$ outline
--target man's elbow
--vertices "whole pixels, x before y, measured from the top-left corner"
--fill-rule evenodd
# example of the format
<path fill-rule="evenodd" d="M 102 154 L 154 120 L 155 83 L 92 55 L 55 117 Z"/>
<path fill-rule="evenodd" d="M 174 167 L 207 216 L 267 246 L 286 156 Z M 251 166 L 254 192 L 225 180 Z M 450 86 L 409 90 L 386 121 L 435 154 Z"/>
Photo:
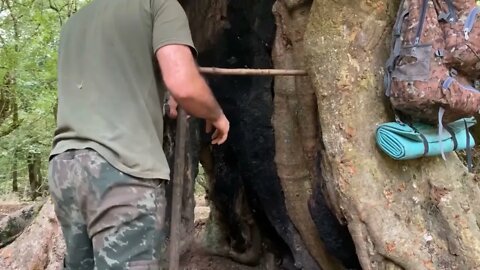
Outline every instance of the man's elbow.
<path fill-rule="evenodd" d="M 190 99 L 198 92 L 198 88 L 201 84 L 201 76 L 195 63 L 190 48 L 187 46 L 174 44 L 165 46 L 159 49 L 156 54 L 162 73 L 163 80 L 165 85 L 174 97 L 179 101 L 183 99 Z"/>
<path fill-rule="evenodd" d="M 165 75 L 164 80 L 165 85 L 175 99 L 180 102 L 183 100 L 188 100 L 192 98 L 195 94 L 194 78 L 180 74 L 176 74 L 169 77 Z"/>

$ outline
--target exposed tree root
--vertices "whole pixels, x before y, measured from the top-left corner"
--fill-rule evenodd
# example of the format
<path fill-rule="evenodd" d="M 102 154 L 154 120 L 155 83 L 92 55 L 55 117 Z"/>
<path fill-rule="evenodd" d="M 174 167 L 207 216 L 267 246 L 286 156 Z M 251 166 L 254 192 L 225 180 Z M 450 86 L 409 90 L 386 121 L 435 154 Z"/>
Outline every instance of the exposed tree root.
<path fill-rule="evenodd" d="M 286 203 L 289 215 L 302 237 L 295 242 L 307 250 L 324 269 L 335 269 L 339 266 L 326 253 L 310 214 L 307 203 L 312 193 L 312 185 L 316 176 L 316 169 L 318 129 L 317 112 L 314 90 L 308 77 L 275 77 L 275 96 L 274 100 L 275 110 L 273 118 L 273 124 L 275 129 L 276 151 L 275 160 L 285 196 Z M 272 56 L 275 68 L 304 68 L 303 57 L 304 53 L 303 42 L 303 36 L 309 13 L 311 1 L 289 1 L 277 0 L 272 9 L 276 19 L 277 31 Z"/>
<path fill-rule="evenodd" d="M 1 219 L 0 222 L 0 249 L 7 245 L 14 241 L 25 228 L 31 223 L 42 206 L 43 202 L 34 204 L 28 205 L 19 210 L 16 211 Z"/>
<path fill-rule="evenodd" d="M 44 205 L 31 225 L 27 227 L 13 243 L 0 250 L 0 269 L 21 270 L 45 270 L 43 269 L 54 270 L 61 269 L 63 261 L 64 244 L 60 227 L 54 213 L 53 205 L 49 199 Z"/>

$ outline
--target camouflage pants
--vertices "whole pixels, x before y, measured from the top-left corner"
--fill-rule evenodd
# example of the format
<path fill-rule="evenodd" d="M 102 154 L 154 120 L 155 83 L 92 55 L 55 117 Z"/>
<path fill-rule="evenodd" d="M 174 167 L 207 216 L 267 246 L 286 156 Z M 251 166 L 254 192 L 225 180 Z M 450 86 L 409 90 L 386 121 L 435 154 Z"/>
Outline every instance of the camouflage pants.
<path fill-rule="evenodd" d="M 110 165 L 98 154 L 91 150 L 75 150 L 66 152 L 56 156 L 51 160 L 49 170 L 49 187 L 57 217 L 61 225 L 67 248 L 65 263 L 66 269 L 78 270 L 89 269 L 105 270 L 110 269 L 132 269 L 139 270 L 153 269 L 158 270 L 165 263 L 165 230 L 164 222 L 166 202 L 165 195 L 165 184 L 163 180 L 154 180 L 138 179 L 122 173 Z"/>

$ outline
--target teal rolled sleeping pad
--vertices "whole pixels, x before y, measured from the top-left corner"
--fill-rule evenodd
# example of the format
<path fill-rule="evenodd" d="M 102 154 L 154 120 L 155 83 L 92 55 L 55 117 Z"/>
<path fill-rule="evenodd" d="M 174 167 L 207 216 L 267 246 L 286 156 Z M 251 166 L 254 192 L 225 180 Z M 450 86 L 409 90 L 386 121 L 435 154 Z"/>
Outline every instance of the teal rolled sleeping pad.
<path fill-rule="evenodd" d="M 376 142 L 380 149 L 393 159 L 398 160 L 404 160 L 413 159 L 425 156 L 433 156 L 442 155 L 442 148 L 444 153 L 467 149 L 467 140 L 469 143 L 470 148 L 474 146 L 475 142 L 473 137 L 467 129 L 476 124 L 475 117 L 465 118 L 455 121 L 444 126 L 441 138 L 440 140 L 438 127 L 418 122 L 408 125 L 403 123 L 393 122 L 386 123 L 379 125 L 376 131 Z"/>

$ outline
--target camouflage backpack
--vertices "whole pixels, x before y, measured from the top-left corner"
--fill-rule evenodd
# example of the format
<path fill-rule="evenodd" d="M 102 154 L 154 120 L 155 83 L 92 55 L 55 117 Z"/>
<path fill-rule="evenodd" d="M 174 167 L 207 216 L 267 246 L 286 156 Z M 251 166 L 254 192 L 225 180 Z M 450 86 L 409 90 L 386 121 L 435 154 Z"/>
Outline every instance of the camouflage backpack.
<path fill-rule="evenodd" d="M 386 64 L 385 79 L 386 94 L 389 98 L 394 110 L 401 116 L 432 124 L 437 123 L 441 129 L 444 123 L 449 123 L 459 119 L 472 116 L 478 113 L 480 109 L 480 91 L 475 88 L 478 83 L 480 72 L 480 21 L 476 19 L 479 10 L 474 0 L 403 0 L 400 5 L 393 31 L 392 49 L 391 54 Z"/>

